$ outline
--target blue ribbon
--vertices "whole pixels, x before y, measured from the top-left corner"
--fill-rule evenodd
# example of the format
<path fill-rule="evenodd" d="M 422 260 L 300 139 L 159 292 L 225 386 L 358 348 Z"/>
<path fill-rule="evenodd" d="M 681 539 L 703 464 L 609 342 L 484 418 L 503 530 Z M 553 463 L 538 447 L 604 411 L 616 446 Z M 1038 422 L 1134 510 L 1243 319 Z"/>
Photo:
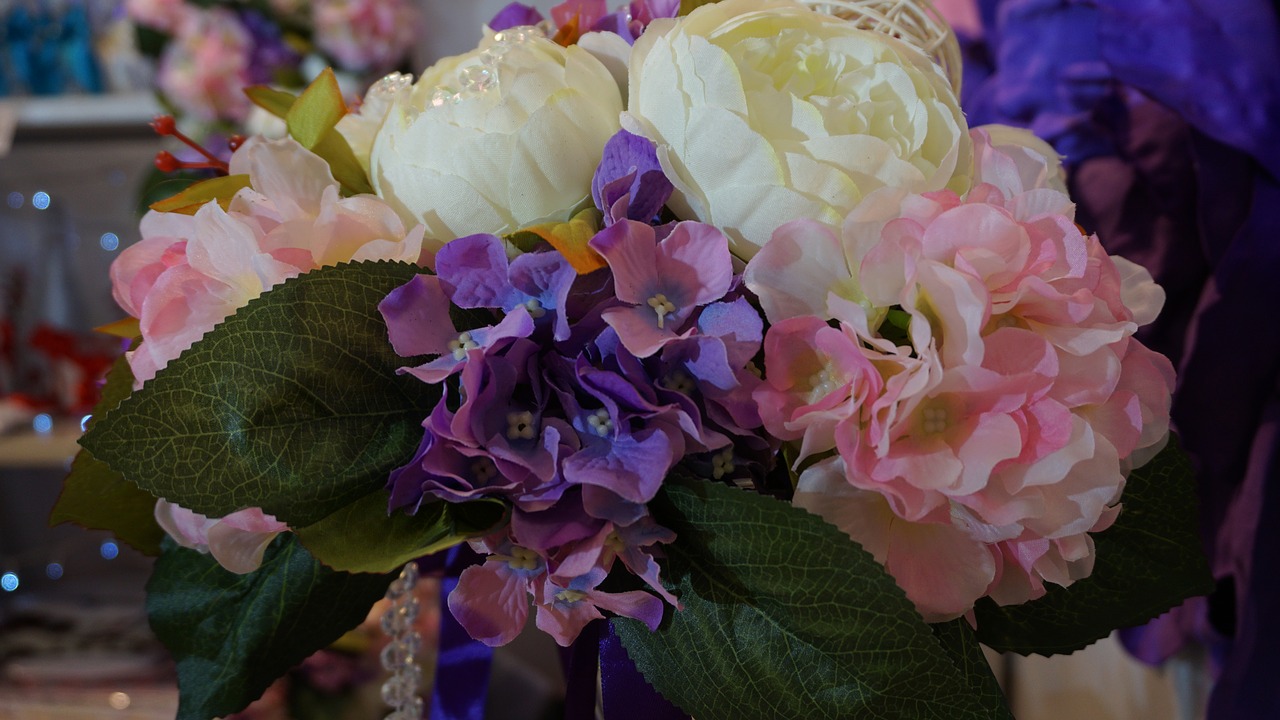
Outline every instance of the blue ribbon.
<path fill-rule="evenodd" d="M 420 564 L 425 572 L 442 568 L 444 572 L 440 594 L 441 618 L 439 640 L 439 651 L 432 692 L 429 717 L 433 720 L 483 720 L 493 657 L 493 649 L 472 639 L 446 605 L 448 596 L 457 585 L 459 576 L 466 567 L 480 562 L 482 558 L 465 545 L 459 545 L 444 553 L 426 559 Z"/>

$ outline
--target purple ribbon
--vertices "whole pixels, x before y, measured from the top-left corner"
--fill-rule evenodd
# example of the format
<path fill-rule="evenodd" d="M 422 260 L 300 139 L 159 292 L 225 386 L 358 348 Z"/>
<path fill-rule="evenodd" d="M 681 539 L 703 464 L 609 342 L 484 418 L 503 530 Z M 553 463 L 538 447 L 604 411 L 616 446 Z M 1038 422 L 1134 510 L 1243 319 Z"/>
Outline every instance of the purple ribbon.
<path fill-rule="evenodd" d="M 609 623 L 599 642 L 599 651 L 604 717 L 608 720 L 632 717 L 643 718 L 647 720 L 689 720 L 689 716 L 657 692 L 638 670 L 626 651 L 619 636 L 614 631 L 613 624 Z"/>
<path fill-rule="evenodd" d="M 566 681 L 565 705 L 564 716 L 565 720 L 595 720 L 597 677 L 599 652 L 598 648 L 600 629 L 603 620 L 595 620 L 585 626 L 575 641 L 567 648 L 559 648 Z"/>
<path fill-rule="evenodd" d="M 481 557 L 464 544 L 424 560 L 421 564 L 425 572 L 443 569 L 444 575 L 441 585 L 439 651 L 432 692 L 429 717 L 433 720 L 483 720 L 493 655 L 493 649 L 472 639 L 450 611 L 447 604 L 448 596 L 457 585 L 462 570 L 481 561 Z"/>
<path fill-rule="evenodd" d="M 609 621 L 597 620 L 587 625 L 571 646 L 560 651 L 566 679 L 565 720 L 596 720 L 597 671 L 600 679 L 599 686 L 605 719 L 642 718 L 649 720 L 689 720 L 689 716 L 656 692 L 635 667 Z"/>

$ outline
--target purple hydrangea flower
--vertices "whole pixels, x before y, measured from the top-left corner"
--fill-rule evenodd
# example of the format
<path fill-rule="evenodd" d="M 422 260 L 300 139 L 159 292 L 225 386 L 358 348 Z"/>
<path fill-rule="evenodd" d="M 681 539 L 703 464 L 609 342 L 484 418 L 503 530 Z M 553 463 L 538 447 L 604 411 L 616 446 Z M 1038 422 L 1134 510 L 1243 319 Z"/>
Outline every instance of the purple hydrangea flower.
<path fill-rule="evenodd" d="M 661 168 L 654 143 L 648 139 L 620 129 L 606 144 L 600 164 L 592 180 L 592 197 L 595 204 L 604 214 L 606 226 L 623 219 L 648 222 L 656 216 L 672 194 L 674 187 Z"/>

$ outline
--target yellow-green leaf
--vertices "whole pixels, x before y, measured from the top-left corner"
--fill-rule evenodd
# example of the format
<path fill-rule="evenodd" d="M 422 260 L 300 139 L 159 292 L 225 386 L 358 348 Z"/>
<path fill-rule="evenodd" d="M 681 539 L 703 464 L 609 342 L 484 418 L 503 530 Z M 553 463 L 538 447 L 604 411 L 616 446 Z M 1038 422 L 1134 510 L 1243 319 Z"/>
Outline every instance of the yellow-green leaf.
<path fill-rule="evenodd" d="M 146 492 L 93 456 L 89 451 L 82 449 L 76 456 L 49 519 L 50 527 L 70 522 L 87 528 L 110 531 L 121 541 L 148 555 L 158 555 L 164 534 L 154 519 L 156 497 Z M 125 358 L 121 356 L 116 361 L 108 375 L 100 400 L 87 423 L 91 428 L 110 410 L 131 394 L 134 378 Z"/>
<path fill-rule="evenodd" d="M 325 69 L 306 89 L 288 111 L 285 119 L 290 136 L 309 149 L 315 149 L 348 111 L 343 99 L 336 77 L 331 69 Z"/>
<path fill-rule="evenodd" d="M 388 513 L 390 493 L 380 489 L 341 509 L 317 523 L 294 530 L 296 535 L 311 554 L 328 567 L 337 571 L 384 573 L 394 571 L 413 559 L 447 549 L 470 538 L 489 533 L 505 520 L 507 513 L 504 504 L 490 498 L 464 503 L 426 502 L 412 516 L 402 512 Z"/>
<path fill-rule="evenodd" d="M 125 317 L 125 318 L 94 328 L 95 331 L 112 336 L 131 340 L 140 338 L 141 334 L 140 329 L 140 320 L 133 317 Z"/>
<path fill-rule="evenodd" d="M 241 189 L 250 187 L 249 175 L 238 174 L 218 177 L 203 181 L 190 186 L 172 197 L 153 203 L 150 207 L 154 211 L 179 213 L 193 215 L 201 207 L 210 202 L 217 202 L 225 208 L 235 194 Z"/>
<path fill-rule="evenodd" d="M 255 104 L 282 119 L 286 118 L 290 110 L 297 100 L 297 96 L 285 91 L 280 90 L 264 85 L 254 85 L 244 89 L 246 96 Z"/>
<path fill-rule="evenodd" d="M 332 128 L 312 150 L 328 162 L 333 176 L 342 186 L 346 195 L 374 192 L 367 175 L 344 137 Z"/>
<path fill-rule="evenodd" d="M 713 4 L 719 0 L 681 0 L 679 12 L 679 16 L 686 16 L 698 8 L 704 5 Z"/>

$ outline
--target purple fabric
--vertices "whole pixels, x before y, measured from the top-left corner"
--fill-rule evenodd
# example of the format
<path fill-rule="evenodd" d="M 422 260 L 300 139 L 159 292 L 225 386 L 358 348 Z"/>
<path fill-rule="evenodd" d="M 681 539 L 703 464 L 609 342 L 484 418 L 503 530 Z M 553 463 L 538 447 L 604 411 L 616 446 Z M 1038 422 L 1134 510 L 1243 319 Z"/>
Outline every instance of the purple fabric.
<path fill-rule="evenodd" d="M 512 2 L 499 11 L 487 25 L 496 32 L 520 26 L 536 25 L 544 19 L 542 15 L 537 9 L 519 2 Z"/>
<path fill-rule="evenodd" d="M 481 558 L 463 544 L 432 557 L 441 558 L 445 575 L 442 581 L 440 599 L 440 626 L 437 664 L 433 683 L 429 717 L 433 720 L 483 720 L 487 693 L 492 665 L 493 649 L 472 639 L 455 618 L 447 605 L 448 596 L 458 584 L 458 577 L 464 568 L 478 563 Z"/>
<path fill-rule="evenodd" d="M 1275 177 L 1280 177 L 1280 33 L 1274 4 L 1263 0 L 1182 0 L 1095 0 L 1099 10 L 1099 46 L 1102 56 L 1119 79 L 1180 112 L 1189 123 L 1216 140 L 1250 154 Z"/>
<path fill-rule="evenodd" d="M 643 718 L 647 720 L 689 720 L 689 716 L 654 690 L 634 665 L 610 623 L 601 635 L 599 645 L 601 693 L 605 718 Z"/>

